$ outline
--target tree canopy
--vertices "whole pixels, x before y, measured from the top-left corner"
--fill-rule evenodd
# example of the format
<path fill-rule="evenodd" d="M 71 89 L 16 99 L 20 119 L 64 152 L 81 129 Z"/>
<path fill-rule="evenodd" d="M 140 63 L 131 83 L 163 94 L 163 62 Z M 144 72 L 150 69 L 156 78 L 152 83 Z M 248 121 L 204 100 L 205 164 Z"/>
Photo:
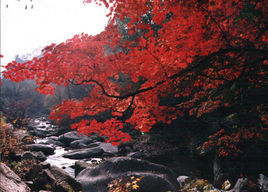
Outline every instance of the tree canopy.
<path fill-rule="evenodd" d="M 95 0 L 99 4 L 103 4 L 111 11 L 108 15 L 110 22 L 104 31 L 97 35 L 91 36 L 82 33 L 60 44 L 52 44 L 43 49 L 42 57 L 23 63 L 11 62 L 6 66 L 5 77 L 17 82 L 27 79 L 35 79 L 39 86 L 37 90 L 45 94 L 53 94 L 55 85 L 86 85 L 93 84 L 94 87 L 89 96 L 81 100 L 66 100 L 61 104 L 55 107 L 51 114 L 52 119 L 59 120 L 65 113 L 70 114 L 71 118 L 93 116 L 101 112 L 110 111 L 111 118 L 101 122 L 91 118 L 82 118 L 71 126 L 84 134 L 98 133 L 107 137 L 106 141 L 115 144 L 131 140 L 129 134 L 123 131 L 125 123 L 142 132 L 148 132 L 157 122 L 170 123 L 180 115 L 189 114 L 200 118 L 204 115 L 220 108 L 227 108 L 229 117 L 233 115 L 237 121 L 236 125 L 228 129 L 222 129 L 211 136 L 209 141 L 203 144 L 203 148 L 215 146 L 219 147 L 220 154 L 225 157 L 229 152 L 239 153 L 238 143 L 244 139 L 262 139 L 267 121 L 265 94 L 267 82 L 267 41 L 268 1 L 256 0 L 158 0 L 154 1 L 146 0 Z M 163 98 L 177 98 L 178 102 L 174 104 L 163 102 Z"/>

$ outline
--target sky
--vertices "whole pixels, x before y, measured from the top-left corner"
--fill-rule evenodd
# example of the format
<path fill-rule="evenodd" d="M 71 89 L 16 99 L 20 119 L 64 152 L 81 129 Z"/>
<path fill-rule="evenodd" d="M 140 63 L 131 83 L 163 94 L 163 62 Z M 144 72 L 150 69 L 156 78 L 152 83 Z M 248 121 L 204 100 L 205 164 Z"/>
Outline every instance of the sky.
<path fill-rule="evenodd" d="M 1 54 L 5 56 L 1 60 L 1 65 L 5 65 L 14 59 L 16 55 L 22 56 L 31 55 L 37 56 L 42 48 L 53 43 L 61 43 L 77 34 L 79 34 L 83 32 L 92 35 L 97 34 L 104 30 L 104 28 L 108 21 L 106 17 L 107 10 L 104 8 L 93 4 L 83 4 L 83 0 L 1 0 Z"/>

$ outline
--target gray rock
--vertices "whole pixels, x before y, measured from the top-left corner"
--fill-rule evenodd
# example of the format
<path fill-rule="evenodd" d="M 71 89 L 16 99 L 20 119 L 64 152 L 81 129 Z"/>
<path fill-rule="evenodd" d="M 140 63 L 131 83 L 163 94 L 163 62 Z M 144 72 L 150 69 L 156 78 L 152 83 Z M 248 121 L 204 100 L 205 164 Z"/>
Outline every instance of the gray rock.
<path fill-rule="evenodd" d="M 36 152 L 40 151 L 44 153 L 46 155 L 50 155 L 54 154 L 54 150 L 55 150 L 54 148 L 43 144 L 29 144 L 31 145 L 27 145 L 28 149 L 31 151 L 38 151 Z"/>
<path fill-rule="evenodd" d="M 22 181 L 20 177 L 13 172 L 10 168 L 3 163 L 0 163 L 0 191 L 3 192 L 30 192 L 30 188 Z"/>
<path fill-rule="evenodd" d="M 261 174 L 260 173 L 258 180 L 258 185 L 262 192 L 268 192 L 268 179 L 265 175 Z"/>
<path fill-rule="evenodd" d="M 247 189 L 248 185 L 248 179 L 246 178 L 239 178 L 236 183 L 234 187 L 231 191 L 232 192 L 240 192 L 245 190 L 246 187 Z"/>
<path fill-rule="evenodd" d="M 65 146 L 64 143 L 60 142 L 58 139 L 58 137 L 54 136 L 49 136 L 51 137 L 47 137 L 45 141 L 40 142 L 39 144 L 43 144 L 52 145 L 64 147 Z"/>
<path fill-rule="evenodd" d="M 72 132 L 68 132 L 59 136 L 59 141 L 65 144 L 65 145 L 69 145 L 72 142 L 76 140 L 84 139 L 88 138 L 88 136 L 79 134 L 78 133 L 77 131 L 70 131 Z"/>
<path fill-rule="evenodd" d="M 58 141 L 59 137 L 55 136 L 49 136 L 51 137 L 47 137 L 47 139 L 51 140 Z"/>
<path fill-rule="evenodd" d="M 87 168 L 92 167 L 90 164 L 84 161 L 76 161 L 75 164 L 74 168 L 75 170 L 75 176 L 76 176 L 83 170 Z"/>
<path fill-rule="evenodd" d="M 92 143 L 87 146 L 89 148 L 98 147 L 100 144 L 100 142 L 94 142 L 96 143 Z"/>
<path fill-rule="evenodd" d="M 104 150 L 98 147 L 93 148 L 85 149 L 73 151 L 63 154 L 63 157 L 73 159 L 83 159 L 87 158 L 100 157 L 104 152 Z"/>
<path fill-rule="evenodd" d="M 34 160 L 45 161 L 47 159 L 43 152 L 39 151 L 40 152 L 31 152 L 27 151 L 23 154 L 22 159 L 27 160 Z"/>
<path fill-rule="evenodd" d="M 176 191 L 178 187 L 178 184 L 175 176 L 173 172 L 164 166 L 152 163 L 138 159 L 127 157 L 116 157 L 108 160 L 101 164 L 95 168 L 87 168 L 80 172 L 76 177 L 77 181 L 81 183 L 83 188 L 83 192 L 108 192 L 107 186 L 112 180 L 121 178 L 122 179 L 127 179 L 129 180 L 131 176 L 135 176 L 137 178 L 142 177 L 140 181 L 137 183 L 139 187 L 137 191 L 156 192 Z"/>
<path fill-rule="evenodd" d="M 112 153 L 117 153 L 118 151 L 118 147 L 116 146 L 114 146 L 110 143 L 108 143 L 100 142 L 99 147 L 103 149 L 105 151 L 103 152 Z"/>
<path fill-rule="evenodd" d="M 44 169 L 38 172 L 38 176 L 37 174 L 33 179 L 34 183 L 32 187 L 32 191 L 38 191 L 47 189 L 47 185 L 49 185 L 49 190 L 57 192 L 57 191 L 62 192 L 68 192 L 81 191 L 82 188 L 80 183 L 79 183 L 66 172 L 63 170 L 55 166 L 50 166 L 50 168 Z"/>
<path fill-rule="evenodd" d="M 89 138 L 84 138 L 86 139 L 81 139 L 73 141 L 70 143 L 70 147 L 78 149 L 85 148 L 90 144 L 94 141 L 93 140 Z"/>
<path fill-rule="evenodd" d="M 103 142 L 106 140 L 104 138 L 97 135 L 93 135 L 89 137 L 95 142 Z"/>
<path fill-rule="evenodd" d="M 41 138 L 42 138 L 53 135 L 55 133 L 51 132 L 51 130 L 36 129 L 34 134 L 32 135 L 35 135 Z"/>
<path fill-rule="evenodd" d="M 70 146 L 72 149 L 84 149 L 89 147 L 87 146 L 89 145 L 85 144 L 78 142 L 74 144 L 73 141 Z M 75 140 L 74 142 L 76 142 Z"/>
<path fill-rule="evenodd" d="M 61 169 L 55 166 L 51 166 L 50 171 L 54 177 L 55 179 L 56 177 L 56 182 L 55 182 L 57 186 L 54 190 L 57 191 L 67 191 L 65 192 L 74 191 L 78 191 L 82 190 L 81 184 L 78 182 L 68 174 L 68 173 Z M 69 190 L 72 189 L 74 190 Z"/>
<path fill-rule="evenodd" d="M 62 142 L 48 139 L 47 141 L 40 142 L 39 144 L 51 145 L 64 147 L 65 146 Z"/>
<path fill-rule="evenodd" d="M 188 176 L 180 176 L 177 178 L 178 184 L 179 182 L 180 187 L 183 187 L 187 181 L 188 180 L 191 178 Z"/>
<path fill-rule="evenodd" d="M 39 152 L 35 152 L 34 154 L 38 160 L 40 160 L 42 162 L 46 160 L 47 159 L 45 155 L 42 151 L 37 151 Z"/>
<path fill-rule="evenodd" d="M 137 158 L 142 158 L 143 156 L 143 154 L 142 153 L 138 151 L 139 152 L 132 152 L 127 155 L 128 157 Z"/>

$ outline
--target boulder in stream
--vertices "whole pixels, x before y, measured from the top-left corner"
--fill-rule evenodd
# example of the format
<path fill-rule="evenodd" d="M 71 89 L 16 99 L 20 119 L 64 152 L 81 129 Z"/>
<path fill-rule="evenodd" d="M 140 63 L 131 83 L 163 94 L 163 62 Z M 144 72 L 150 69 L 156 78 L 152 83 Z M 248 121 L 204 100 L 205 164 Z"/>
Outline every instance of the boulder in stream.
<path fill-rule="evenodd" d="M 36 151 L 36 152 L 40 151 L 44 153 L 46 155 L 50 155 L 54 154 L 54 150 L 55 150 L 54 148 L 47 145 L 41 144 L 31 144 L 27 145 L 27 146 L 30 151 Z"/>
<path fill-rule="evenodd" d="M 176 177 L 174 173 L 166 167 L 161 165 L 151 163 L 147 161 L 142 160 L 128 157 L 115 157 L 106 161 L 95 168 L 87 168 L 82 171 L 77 175 L 76 180 L 81 183 L 84 192 L 107 192 L 108 190 L 107 186 L 114 180 L 123 179 L 130 179 L 131 177 L 142 178 L 137 184 L 139 186 L 137 191 L 155 192 L 159 192 L 176 191 L 178 187 L 178 183 Z"/>
<path fill-rule="evenodd" d="M 132 152 L 126 155 L 129 157 L 136 158 L 142 158 L 143 156 L 142 152 L 136 151 L 138 152 Z"/>
<path fill-rule="evenodd" d="M 51 144 L 55 146 L 59 146 L 64 147 L 65 145 L 57 139 L 59 138 L 55 136 L 51 136 L 49 137 L 45 137 L 47 138 L 43 141 L 39 143 L 42 144 L 51 145 Z"/>
<path fill-rule="evenodd" d="M 88 136 L 79 134 L 78 133 L 77 131 L 70 131 L 72 132 L 68 132 L 59 136 L 59 141 L 65 144 L 65 145 L 69 145 L 72 142 L 76 140 L 84 139 L 88 138 Z"/>
<path fill-rule="evenodd" d="M 45 166 L 48 168 L 39 171 L 39 173 L 38 171 L 33 179 L 32 177 L 33 184 L 31 187 L 33 192 L 34 191 L 38 191 L 42 190 L 49 189 L 49 191 L 62 192 L 78 192 L 82 190 L 81 184 L 71 177 L 68 173 L 61 169 L 55 166 Z"/>
<path fill-rule="evenodd" d="M 76 161 L 74 166 L 75 172 L 75 176 L 76 176 L 83 170 L 87 168 L 92 167 L 92 165 L 91 164 L 84 161 Z"/>
<path fill-rule="evenodd" d="M 83 138 L 85 139 L 81 139 L 73 141 L 70 143 L 70 147 L 78 149 L 84 148 L 88 148 L 86 147 L 93 142 L 93 140 L 89 138 Z"/>
<path fill-rule="evenodd" d="M 104 150 L 103 149 L 98 147 L 94 147 L 94 148 L 85 149 L 77 150 L 65 153 L 64 155 L 63 153 L 63 157 L 71 159 L 83 159 L 96 157 L 100 157 L 104 152 Z"/>
<path fill-rule="evenodd" d="M 78 182 L 68 174 L 68 173 L 61 169 L 55 166 L 51 166 L 50 169 L 50 171 L 54 177 L 55 179 L 56 177 L 55 186 L 56 186 L 54 190 L 57 191 L 65 192 L 74 191 L 81 191 L 82 189 L 81 184 Z"/>

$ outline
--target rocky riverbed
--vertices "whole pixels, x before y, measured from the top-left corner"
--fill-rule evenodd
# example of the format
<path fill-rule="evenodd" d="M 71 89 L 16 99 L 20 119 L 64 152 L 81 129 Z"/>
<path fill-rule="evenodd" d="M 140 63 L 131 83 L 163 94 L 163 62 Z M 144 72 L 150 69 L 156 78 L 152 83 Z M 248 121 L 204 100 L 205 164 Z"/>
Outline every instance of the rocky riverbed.
<path fill-rule="evenodd" d="M 103 138 L 96 135 L 90 136 L 80 135 L 74 130 L 59 135 L 58 128 L 49 121 L 44 118 L 39 118 L 30 120 L 28 128 L 28 133 L 37 137 L 33 143 L 25 145 L 24 152 L 14 155 L 14 160 L 15 164 L 13 168 L 24 170 L 20 177 L 15 176 L 10 179 L 10 175 L 17 175 L 4 164 L 1 165 L 1 182 L 7 183 L 0 186 L 1 191 L 11 192 L 16 191 L 67 191 L 65 192 L 76 191 L 95 192 L 116 191 L 120 187 L 132 187 L 138 189 L 134 191 L 154 192 L 181 191 L 205 191 L 203 192 L 230 191 L 236 192 L 245 191 L 267 191 L 268 187 L 268 180 L 266 176 L 260 174 L 257 186 L 250 186 L 250 182 L 245 178 L 241 178 L 235 183 L 231 183 L 227 181 L 223 184 L 222 189 L 217 189 L 206 180 L 195 178 L 195 167 L 192 160 L 189 156 L 187 150 L 183 149 L 172 148 L 172 146 L 158 147 L 148 142 L 146 138 L 140 139 L 137 143 L 133 142 L 116 147 L 109 143 L 105 143 Z M 28 136 L 26 132 L 17 131 L 17 135 L 22 140 Z M 147 146 L 147 149 L 140 146 Z M 161 146 L 166 144 L 160 143 Z"/>

